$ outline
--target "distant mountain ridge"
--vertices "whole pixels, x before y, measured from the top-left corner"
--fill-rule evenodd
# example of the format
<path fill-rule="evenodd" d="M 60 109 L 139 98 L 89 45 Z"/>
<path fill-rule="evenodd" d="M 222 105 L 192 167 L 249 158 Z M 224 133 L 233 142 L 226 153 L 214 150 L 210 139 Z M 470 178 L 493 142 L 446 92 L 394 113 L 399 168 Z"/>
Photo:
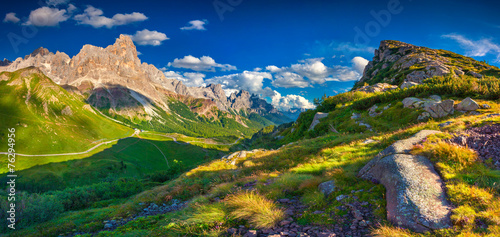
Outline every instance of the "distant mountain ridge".
<path fill-rule="evenodd" d="M 0 71 L 7 71 L 11 72 L 31 66 L 38 67 L 46 75 L 58 84 L 73 91 L 87 96 L 90 104 L 113 115 L 117 115 L 132 121 L 137 118 L 148 121 L 155 119 L 162 123 L 158 110 L 163 111 L 168 114 L 177 113 L 170 108 L 171 99 L 180 101 L 187 105 L 194 113 L 209 118 L 217 117 L 220 113 L 215 113 L 212 106 L 234 118 L 244 126 L 249 125 L 237 116 L 249 116 L 252 112 L 267 118 L 276 123 L 288 122 L 290 119 L 277 110 L 267 102 L 245 91 L 236 92 L 227 97 L 221 85 L 209 85 L 205 87 L 187 87 L 180 80 L 166 78 L 162 71 L 152 65 L 139 61 L 136 48 L 129 36 L 121 35 L 116 40 L 114 44 L 104 48 L 91 45 L 84 45 L 78 54 L 71 58 L 66 54 L 58 51 L 53 53 L 44 48 L 39 48 L 23 58 L 19 58 L 0 69 Z"/>

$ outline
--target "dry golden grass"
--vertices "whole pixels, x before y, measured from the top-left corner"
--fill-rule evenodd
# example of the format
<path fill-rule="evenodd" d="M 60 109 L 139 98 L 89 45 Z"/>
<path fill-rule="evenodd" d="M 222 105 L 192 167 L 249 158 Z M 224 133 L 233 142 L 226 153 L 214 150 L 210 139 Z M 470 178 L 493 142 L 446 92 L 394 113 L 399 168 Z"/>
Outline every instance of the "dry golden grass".
<path fill-rule="evenodd" d="M 385 226 L 377 227 L 379 228 L 373 230 L 371 233 L 374 237 L 410 237 L 415 236 L 408 230 L 390 226 L 384 225 Z"/>
<path fill-rule="evenodd" d="M 274 226 L 285 217 L 284 211 L 277 207 L 275 203 L 267 199 L 263 196 L 257 193 L 253 192 L 244 192 L 229 196 L 225 201 L 227 205 L 233 209 L 230 213 L 231 216 L 238 219 L 242 219 L 246 220 L 251 224 L 258 228 L 269 228 Z"/>

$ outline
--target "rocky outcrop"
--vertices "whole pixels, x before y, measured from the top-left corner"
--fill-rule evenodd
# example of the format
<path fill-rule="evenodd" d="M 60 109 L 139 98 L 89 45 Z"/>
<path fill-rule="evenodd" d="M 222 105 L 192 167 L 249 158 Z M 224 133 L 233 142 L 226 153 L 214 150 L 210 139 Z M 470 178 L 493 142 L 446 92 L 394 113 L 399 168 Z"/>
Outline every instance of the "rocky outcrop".
<path fill-rule="evenodd" d="M 366 65 L 362 78 L 355 84 L 354 89 L 361 88 L 366 83 L 371 85 L 377 83 L 388 83 L 394 85 L 400 85 L 401 88 L 408 88 L 417 84 L 421 84 L 425 79 L 437 76 L 444 76 L 452 73 L 456 76 L 466 75 L 465 74 L 473 76 L 477 78 L 482 78 L 481 72 L 489 70 L 500 71 L 498 68 L 486 64 L 475 60 L 449 51 L 426 48 L 392 40 L 385 40 L 380 43 L 379 48 L 375 50 L 373 59 Z"/>
<path fill-rule="evenodd" d="M 467 98 L 463 100 L 458 104 L 455 106 L 456 110 L 463 111 L 475 111 L 481 108 L 478 103 L 473 100 L 469 97 L 467 97 Z"/>
<path fill-rule="evenodd" d="M 368 113 L 370 117 L 374 117 L 379 115 L 383 113 L 386 110 L 390 108 L 391 104 L 388 104 L 388 105 L 384 107 L 381 109 L 379 109 L 377 105 L 374 105 L 368 109 Z M 378 111 L 380 112 L 377 112 Z"/>
<path fill-rule="evenodd" d="M 383 184 L 386 188 L 387 210 L 387 217 L 395 226 L 408 228 L 414 231 L 423 232 L 452 227 L 450 217 L 452 208 L 448 200 L 447 201 L 443 182 L 435 170 L 432 164 L 426 157 L 414 155 L 409 153 L 413 146 L 419 143 L 428 136 L 432 134 L 439 133 L 439 131 L 423 130 L 408 139 L 398 141 L 393 144 L 381 152 L 359 171 L 358 176 L 362 178 Z"/>
<path fill-rule="evenodd" d="M 328 113 L 317 112 L 314 117 L 312 122 L 308 130 L 309 131 L 314 130 L 315 126 L 319 124 L 320 123 L 320 119 L 324 118 L 328 116 Z"/>

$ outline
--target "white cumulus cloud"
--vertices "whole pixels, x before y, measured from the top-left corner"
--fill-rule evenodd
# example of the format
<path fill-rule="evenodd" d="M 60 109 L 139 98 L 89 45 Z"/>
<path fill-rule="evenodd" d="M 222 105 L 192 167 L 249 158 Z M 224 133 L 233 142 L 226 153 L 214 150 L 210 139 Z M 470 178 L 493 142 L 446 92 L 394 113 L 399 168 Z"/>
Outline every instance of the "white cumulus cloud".
<path fill-rule="evenodd" d="M 16 23 L 20 21 L 20 20 L 17 16 L 16 18 L 16 13 L 12 12 L 11 13 L 7 13 L 3 21 L 4 22 L 9 22 Z"/>
<path fill-rule="evenodd" d="M 215 77 L 205 80 L 209 84 L 221 84 L 224 89 L 230 89 L 245 90 L 253 94 L 259 95 L 262 97 L 269 97 L 275 95 L 272 89 L 268 87 L 263 88 L 263 83 L 265 79 L 272 80 L 272 75 L 267 72 L 243 71 L 245 72 L 233 74 Z"/>
<path fill-rule="evenodd" d="M 322 84 L 328 81 L 354 81 L 359 79 L 361 75 L 356 68 L 353 68 L 345 66 L 336 65 L 329 67 L 322 62 L 323 58 L 309 58 L 311 59 L 301 60 L 298 64 L 293 64 L 289 67 L 278 67 L 274 65 L 267 66 L 266 70 L 274 74 L 275 79 L 272 84 L 277 87 L 281 87 L 290 88 L 294 87 L 301 88 L 311 86 L 311 84 Z M 354 60 L 358 63 L 360 63 L 359 59 Z"/>
<path fill-rule="evenodd" d="M 488 54 L 492 54 L 496 56 L 496 61 L 500 63 L 500 45 L 494 43 L 489 39 L 483 39 L 474 41 L 463 36 L 458 34 L 448 34 L 441 37 L 453 39 L 458 42 L 462 48 L 466 50 L 466 56 L 477 56 L 482 57 Z"/>
<path fill-rule="evenodd" d="M 208 21 L 204 19 L 205 20 L 193 20 L 188 22 L 189 25 L 181 28 L 179 29 L 183 30 L 206 30 L 205 25 L 208 24 Z"/>
<path fill-rule="evenodd" d="M 351 61 L 353 65 L 353 67 L 358 73 L 363 74 L 364 69 L 368 63 L 369 62 L 366 58 L 365 60 L 363 57 L 356 56 L 358 57 L 354 57 Z"/>
<path fill-rule="evenodd" d="M 148 45 L 157 46 L 161 45 L 162 42 L 169 39 L 166 35 L 166 34 L 156 31 L 151 31 L 147 29 L 145 29 L 141 31 L 137 31 L 134 35 L 130 35 L 131 39 L 135 42 L 140 45 Z"/>
<path fill-rule="evenodd" d="M 57 26 L 61 22 L 67 21 L 71 16 L 69 15 L 67 10 L 63 9 L 54 8 L 46 7 L 41 7 L 30 12 L 30 14 L 28 18 L 28 21 L 24 23 L 25 25 L 44 26 Z"/>
<path fill-rule="evenodd" d="M 297 95 L 290 94 L 285 96 L 282 96 L 279 92 L 275 91 L 274 90 L 274 94 L 271 98 L 272 102 L 271 103 L 273 106 L 279 110 L 284 111 L 289 110 L 293 108 L 308 109 L 314 109 L 315 107 L 313 103 L 301 96 Z"/>
<path fill-rule="evenodd" d="M 206 86 L 206 84 L 203 79 L 207 76 L 205 74 L 196 72 L 197 73 L 191 72 L 186 72 L 182 74 L 180 72 L 170 71 L 166 71 L 165 72 L 166 68 L 159 69 L 165 71 L 164 74 L 168 79 L 176 79 L 183 82 L 183 84 L 189 87 L 193 87 Z"/>
<path fill-rule="evenodd" d="M 189 55 L 180 59 L 176 58 L 173 62 L 168 63 L 168 67 L 183 68 L 190 69 L 196 71 L 209 71 L 213 72 L 219 69 L 223 71 L 227 71 L 236 70 L 236 67 L 229 64 L 220 64 L 215 62 L 215 60 L 208 56 L 204 56 L 197 58 L 191 55 Z"/>
<path fill-rule="evenodd" d="M 125 25 L 136 22 L 144 21 L 148 19 L 143 13 L 135 12 L 128 14 L 116 14 L 111 18 L 102 15 L 104 14 L 102 10 L 89 5 L 85 10 L 83 14 L 75 15 L 73 20 L 76 20 L 78 24 L 86 25 L 90 25 L 96 28 L 104 27 L 111 28 L 115 26 Z"/>
<path fill-rule="evenodd" d="M 291 72 L 285 71 L 276 74 L 274 79 L 272 83 L 274 87 L 293 88 L 303 88 L 307 87 L 311 84 L 310 83 L 304 79 L 304 77 L 298 74 Z"/>

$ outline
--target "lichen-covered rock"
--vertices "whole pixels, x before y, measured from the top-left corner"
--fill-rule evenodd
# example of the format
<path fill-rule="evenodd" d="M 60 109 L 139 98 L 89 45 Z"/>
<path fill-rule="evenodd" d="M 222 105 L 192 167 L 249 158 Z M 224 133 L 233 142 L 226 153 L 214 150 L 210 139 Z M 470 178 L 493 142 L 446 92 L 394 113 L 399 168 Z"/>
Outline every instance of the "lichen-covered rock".
<path fill-rule="evenodd" d="M 404 108 L 417 108 L 414 106 L 417 102 L 421 102 L 422 100 L 415 97 L 408 97 L 404 99 L 403 98 L 402 104 L 403 102 Z"/>
<path fill-rule="evenodd" d="M 359 172 L 358 176 L 371 181 L 377 181 L 384 185 L 386 189 L 387 205 L 387 219 L 397 226 L 408 228 L 414 231 L 422 232 L 451 227 L 451 222 L 450 217 L 452 208 L 448 200 L 447 201 L 443 182 L 435 170 L 432 164 L 426 157 L 408 154 L 415 144 L 419 143 L 430 134 L 439 133 L 439 131 L 423 130 L 412 137 L 408 139 L 398 141 L 381 152 L 364 167 Z"/>
<path fill-rule="evenodd" d="M 400 87 L 402 89 L 409 88 L 417 85 L 421 85 L 419 83 L 408 81 L 406 81 L 402 83 Z"/>
<path fill-rule="evenodd" d="M 453 113 L 454 111 L 454 101 L 452 100 L 446 100 L 441 102 L 431 103 L 429 104 L 424 107 L 425 110 L 430 113 L 430 115 L 434 118 L 439 118 L 447 116 Z"/>
<path fill-rule="evenodd" d="M 378 92 L 384 92 L 389 90 L 393 90 L 398 88 L 397 86 L 391 85 L 387 83 L 379 83 L 372 85 L 364 86 L 356 90 L 358 91 L 362 91 L 371 93 Z"/>
<path fill-rule="evenodd" d="M 469 71 L 468 74 L 480 79 L 484 78 L 482 77 L 484 76 L 480 74 L 473 71 Z"/>
<path fill-rule="evenodd" d="M 328 116 L 328 113 L 317 112 L 313 119 L 313 120 L 308 130 L 310 130 L 308 131 L 314 130 L 315 126 L 319 124 L 320 123 L 320 119 L 324 118 Z"/>
<path fill-rule="evenodd" d="M 480 107 L 478 103 L 473 100 L 469 97 L 467 97 L 467 98 L 463 100 L 458 104 L 456 105 L 456 109 L 460 111 L 474 111 L 480 109 Z"/>
<path fill-rule="evenodd" d="M 318 185 L 318 190 L 326 196 L 328 196 L 335 191 L 336 187 L 335 182 L 334 180 L 329 180 L 331 181 L 324 182 Z"/>
<path fill-rule="evenodd" d="M 430 113 L 426 112 L 423 112 L 422 114 L 418 116 L 417 120 L 425 120 L 431 117 Z"/>

